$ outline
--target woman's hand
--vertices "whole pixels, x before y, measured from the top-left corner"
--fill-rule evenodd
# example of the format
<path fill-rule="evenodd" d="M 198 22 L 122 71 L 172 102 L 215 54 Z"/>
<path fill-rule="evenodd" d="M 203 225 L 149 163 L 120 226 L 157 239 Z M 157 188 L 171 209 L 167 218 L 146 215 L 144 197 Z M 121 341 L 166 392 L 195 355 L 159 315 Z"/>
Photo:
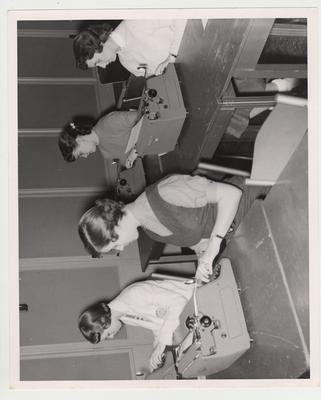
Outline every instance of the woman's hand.
<path fill-rule="evenodd" d="M 157 343 L 156 347 L 154 349 L 150 359 L 150 366 L 151 372 L 159 368 L 163 361 L 164 350 L 165 350 L 166 345 L 162 343 Z"/>
<path fill-rule="evenodd" d="M 158 65 L 155 71 L 155 75 L 159 75 L 163 74 L 166 68 L 169 63 L 174 63 L 176 59 L 173 55 L 169 54 L 167 58 L 161 63 Z"/>
<path fill-rule="evenodd" d="M 138 156 L 138 154 L 135 147 L 130 151 L 130 152 L 125 162 L 125 165 L 127 169 L 131 169 L 134 163 L 134 162 Z"/>
<path fill-rule="evenodd" d="M 210 275 L 212 275 L 212 265 L 213 261 L 219 252 L 220 249 L 221 239 L 214 237 L 216 238 L 212 238 L 208 241 L 208 245 L 207 249 L 198 256 L 198 265 L 195 277 L 197 280 L 201 280 L 203 282 L 209 282 Z"/>
<path fill-rule="evenodd" d="M 195 276 L 196 280 L 204 282 L 209 282 L 209 278 L 212 273 L 212 260 L 203 256 L 198 260 L 198 265 Z"/>

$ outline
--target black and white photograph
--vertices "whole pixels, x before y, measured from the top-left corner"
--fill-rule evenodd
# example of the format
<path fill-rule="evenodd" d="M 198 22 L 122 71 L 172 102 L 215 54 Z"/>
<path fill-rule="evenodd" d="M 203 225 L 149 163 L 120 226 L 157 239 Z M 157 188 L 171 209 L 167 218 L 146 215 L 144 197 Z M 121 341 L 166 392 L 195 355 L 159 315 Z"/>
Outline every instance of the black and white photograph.
<path fill-rule="evenodd" d="M 122 387 L 123 383 L 140 387 L 185 387 L 192 384 L 210 388 L 266 382 L 276 385 L 314 386 L 317 382 L 318 363 L 310 363 L 318 348 L 311 332 L 314 325 L 311 300 L 317 274 L 311 264 L 315 231 L 311 233 L 311 205 L 315 204 L 315 191 L 311 196 L 311 144 L 317 134 L 315 119 L 315 91 L 310 95 L 318 66 L 312 53 L 316 20 L 311 9 L 290 8 L 258 13 L 255 9 L 204 12 L 156 10 L 152 13 L 130 10 L 13 12 L 9 15 L 12 46 L 10 60 L 16 62 L 10 73 L 11 94 L 16 96 L 16 112 L 10 123 L 15 137 L 11 152 L 16 158 L 16 253 L 17 267 L 10 272 L 12 321 L 9 334 L 17 350 L 12 356 L 12 383 L 15 388 L 80 387 Z"/>

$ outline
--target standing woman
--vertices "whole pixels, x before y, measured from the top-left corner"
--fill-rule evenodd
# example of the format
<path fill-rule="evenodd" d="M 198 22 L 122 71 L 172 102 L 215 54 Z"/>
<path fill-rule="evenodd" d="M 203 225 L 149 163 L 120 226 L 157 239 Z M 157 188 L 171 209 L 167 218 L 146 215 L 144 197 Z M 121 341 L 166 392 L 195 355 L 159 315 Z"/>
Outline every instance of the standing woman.
<path fill-rule="evenodd" d="M 111 26 L 107 23 L 99 26 L 90 26 L 85 30 L 79 33 L 74 40 L 74 53 L 76 60 L 77 66 L 82 69 L 93 68 L 97 66 L 104 68 L 118 57 L 122 65 L 133 74 L 137 76 L 144 76 L 145 70 L 141 68 L 146 65 L 146 76 L 159 75 L 163 73 L 168 63 L 175 62 L 187 21 L 183 19 L 181 20 L 174 20 L 170 19 L 160 20 L 124 20 L 113 31 Z"/>

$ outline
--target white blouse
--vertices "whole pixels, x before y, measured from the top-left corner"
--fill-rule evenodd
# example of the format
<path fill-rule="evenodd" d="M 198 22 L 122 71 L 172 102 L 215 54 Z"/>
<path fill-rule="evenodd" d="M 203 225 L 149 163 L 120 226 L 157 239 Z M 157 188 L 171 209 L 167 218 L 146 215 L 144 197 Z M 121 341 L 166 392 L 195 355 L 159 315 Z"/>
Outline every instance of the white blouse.
<path fill-rule="evenodd" d="M 110 37 L 116 42 L 120 49 L 117 53 L 120 61 L 123 66 L 134 75 L 139 76 L 144 75 L 144 70 L 137 68 L 142 64 L 147 64 L 147 76 L 154 75 L 157 68 L 161 63 L 165 61 L 170 54 L 177 55 L 186 24 L 187 20 L 173 20 L 169 19 L 159 20 L 123 20 L 118 27 L 111 33 Z"/>
<path fill-rule="evenodd" d="M 192 296 L 194 285 L 185 283 L 181 281 L 169 280 L 145 280 L 147 281 L 137 282 L 132 284 L 123 290 L 115 299 L 110 302 L 111 309 L 123 314 L 120 319 L 126 324 L 138 326 L 152 330 L 155 338 L 155 342 L 171 346 L 173 338 L 173 334 L 179 323 L 179 317 L 185 306 Z"/>

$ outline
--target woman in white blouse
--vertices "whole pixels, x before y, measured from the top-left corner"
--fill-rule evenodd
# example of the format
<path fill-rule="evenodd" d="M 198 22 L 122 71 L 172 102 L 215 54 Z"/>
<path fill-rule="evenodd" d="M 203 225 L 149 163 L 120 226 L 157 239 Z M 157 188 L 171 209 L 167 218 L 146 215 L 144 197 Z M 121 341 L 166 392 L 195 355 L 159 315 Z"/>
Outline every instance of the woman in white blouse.
<path fill-rule="evenodd" d="M 169 280 L 158 281 L 156 280 L 148 280 L 134 283 L 127 287 L 115 298 L 111 302 L 101 301 L 89 307 L 81 313 L 78 323 L 79 328 L 84 337 L 91 343 L 96 344 L 103 340 L 114 338 L 121 328 L 122 324 L 126 324 L 138 326 L 151 330 L 154 335 L 154 340 L 153 351 L 150 360 L 150 367 L 151 371 L 157 369 L 161 363 L 166 346 L 173 346 L 173 334 L 179 324 L 179 317 L 185 306 L 193 294 L 193 285 L 185 283 L 181 281 Z"/>
<path fill-rule="evenodd" d="M 76 60 L 77 66 L 82 69 L 93 68 L 97 66 L 104 68 L 118 57 L 122 65 L 133 74 L 137 76 L 144 76 L 146 67 L 146 77 L 154 75 L 159 75 L 163 73 L 168 63 L 175 62 L 187 21 L 183 19 L 179 20 L 166 19 L 162 20 L 124 20 L 113 31 L 111 26 L 107 23 L 96 27 L 92 25 L 77 35 L 74 40 L 74 53 Z"/>

